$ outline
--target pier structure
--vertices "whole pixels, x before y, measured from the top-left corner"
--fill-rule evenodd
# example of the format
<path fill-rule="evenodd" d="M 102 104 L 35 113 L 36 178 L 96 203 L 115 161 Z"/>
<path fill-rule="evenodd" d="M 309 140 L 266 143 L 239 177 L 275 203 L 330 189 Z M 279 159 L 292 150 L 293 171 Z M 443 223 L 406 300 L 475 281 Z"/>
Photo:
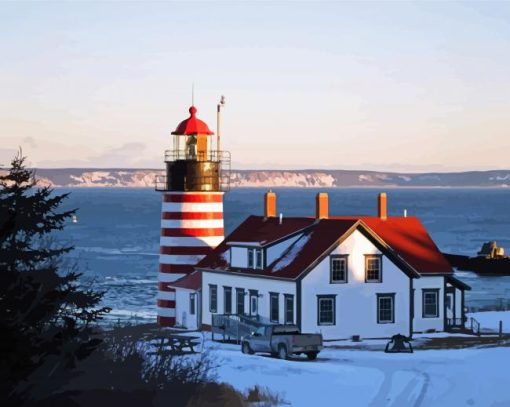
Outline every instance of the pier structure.
<path fill-rule="evenodd" d="M 213 133 L 205 122 L 196 117 L 197 109 L 192 105 L 189 109 L 190 116 L 179 124 L 173 133 L 173 149 L 165 151 L 166 174 L 156 179 L 156 190 L 162 192 L 161 228 L 157 304 L 158 324 L 162 326 L 174 326 L 176 322 L 176 293 L 171 284 L 187 276 L 194 271 L 194 266 L 224 240 L 223 199 L 224 193 L 229 190 L 230 174 L 230 153 L 219 150 L 219 136 L 217 136 L 215 150 L 213 146 Z M 218 107 L 218 131 L 221 106 L 224 102 L 223 96 Z"/>

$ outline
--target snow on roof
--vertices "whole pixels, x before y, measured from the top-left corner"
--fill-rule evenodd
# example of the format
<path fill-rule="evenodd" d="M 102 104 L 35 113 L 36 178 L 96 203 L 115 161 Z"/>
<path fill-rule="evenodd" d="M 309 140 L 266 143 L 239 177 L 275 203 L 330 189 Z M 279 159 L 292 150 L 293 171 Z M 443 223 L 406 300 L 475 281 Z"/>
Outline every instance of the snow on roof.
<path fill-rule="evenodd" d="M 310 241 L 311 234 L 306 234 L 300 237 L 297 241 L 292 244 L 289 248 L 283 255 L 283 256 L 276 260 L 273 264 L 271 268 L 273 273 L 277 272 L 286 267 L 296 259 L 296 258 L 303 249 L 306 244 Z"/>

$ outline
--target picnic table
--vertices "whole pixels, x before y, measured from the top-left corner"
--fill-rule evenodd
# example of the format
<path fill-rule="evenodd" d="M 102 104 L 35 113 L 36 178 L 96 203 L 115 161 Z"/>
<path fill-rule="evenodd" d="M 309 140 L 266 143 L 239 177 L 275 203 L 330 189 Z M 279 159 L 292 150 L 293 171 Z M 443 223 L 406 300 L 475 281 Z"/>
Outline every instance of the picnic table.
<path fill-rule="evenodd" d="M 199 338 L 192 336 L 169 334 L 163 334 L 155 338 L 156 342 L 154 345 L 159 351 L 168 352 L 175 354 L 179 354 L 186 353 L 183 349 L 188 348 L 190 353 L 196 353 L 194 347 L 200 344 Z M 150 352 L 157 355 L 158 351 L 154 352 Z"/>

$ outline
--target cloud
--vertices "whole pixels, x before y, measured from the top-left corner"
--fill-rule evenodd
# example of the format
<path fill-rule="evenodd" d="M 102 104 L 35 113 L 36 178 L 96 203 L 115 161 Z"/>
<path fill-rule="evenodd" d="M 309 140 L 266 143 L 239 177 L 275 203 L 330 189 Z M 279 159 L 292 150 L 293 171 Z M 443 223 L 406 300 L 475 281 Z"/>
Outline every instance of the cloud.
<path fill-rule="evenodd" d="M 11 149 L 7 148 L 9 149 L 0 149 L 0 167 L 9 167 L 11 161 L 17 153 L 17 149 Z"/>
<path fill-rule="evenodd" d="M 137 168 L 157 165 L 158 167 L 162 164 L 154 160 L 147 159 L 146 154 L 147 149 L 145 144 L 138 142 L 130 142 L 114 148 L 109 149 L 96 156 L 89 157 L 88 159 L 90 166 L 105 167 L 122 167 Z"/>
<path fill-rule="evenodd" d="M 29 146 L 33 148 L 37 148 L 37 144 L 34 138 L 30 136 L 29 136 L 22 138 L 22 142 L 29 145 Z"/>
<path fill-rule="evenodd" d="M 96 168 L 158 168 L 162 166 L 161 160 L 159 160 L 155 157 L 151 158 L 151 154 L 146 153 L 147 148 L 143 143 L 135 142 L 130 142 L 117 147 L 107 149 L 102 153 L 91 155 L 86 158 L 78 160 L 73 159 L 49 160 L 44 160 L 38 161 L 37 166 L 49 168 L 56 167 L 73 167 Z"/>

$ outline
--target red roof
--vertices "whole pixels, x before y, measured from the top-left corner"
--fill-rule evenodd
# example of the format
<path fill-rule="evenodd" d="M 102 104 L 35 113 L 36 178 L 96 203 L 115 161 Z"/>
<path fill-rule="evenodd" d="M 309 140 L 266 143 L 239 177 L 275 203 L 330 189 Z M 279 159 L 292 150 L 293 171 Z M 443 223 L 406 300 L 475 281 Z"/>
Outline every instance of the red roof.
<path fill-rule="evenodd" d="M 194 106 L 189 107 L 190 117 L 179 124 L 174 132 L 170 133 L 173 135 L 195 135 L 200 134 L 213 135 L 214 133 L 208 127 L 206 123 L 196 117 L 197 108 Z"/>
<path fill-rule="evenodd" d="M 230 234 L 226 240 L 228 242 L 258 243 L 262 246 L 268 245 L 298 232 L 311 225 L 315 222 L 315 218 L 302 217 L 283 218 L 281 225 L 279 218 L 271 217 L 250 216 L 242 223 Z"/>
<path fill-rule="evenodd" d="M 198 290 L 201 288 L 202 280 L 202 273 L 199 271 L 195 271 L 179 279 L 172 283 L 168 283 L 169 286 L 177 288 L 183 288 L 193 290 Z"/>
<path fill-rule="evenodd" d="M 336 217 L 318 220 L 311 218 L 285 218 L 281 226 L 275 218 L 268 219 L 258 216 L 250 216 L 215 249 L 198 264 L 197 268 L 215 269 L 243 273 L 248 270 L 230 268 L 225 255 L 229 247 L 228 242 L 254 242 L 259 241 L 263 246 L 289 235 L 302 231 L 302 236 L 285 251 L 280 258 L 269 264 L 265 270 L 249 269 L 249 274 L 258 274 L 273 277 L 295 279 L 323 257 L 342 239 L 347 237 L 356 228 L 362 230 L 389 257 L 412 275 L 451 274 L 453 270 L 432 240 L 417 217 L 389 217 L 386 221 L 376 217 Z M 285 232 L 279 228 L 286 228 Z"/>
<path fill-rule="evenodd" d="M 371 229 L 388 245 L 395 251 L 410 265 L 421 274 L 446 274 L 453 273 L 451 266 L 442 254 L 430 236 L 425 228 L 417 217 L 388 217 L 385 221 L 377 217 L 363 217 L 358 219 L 360 219 Z"/>

